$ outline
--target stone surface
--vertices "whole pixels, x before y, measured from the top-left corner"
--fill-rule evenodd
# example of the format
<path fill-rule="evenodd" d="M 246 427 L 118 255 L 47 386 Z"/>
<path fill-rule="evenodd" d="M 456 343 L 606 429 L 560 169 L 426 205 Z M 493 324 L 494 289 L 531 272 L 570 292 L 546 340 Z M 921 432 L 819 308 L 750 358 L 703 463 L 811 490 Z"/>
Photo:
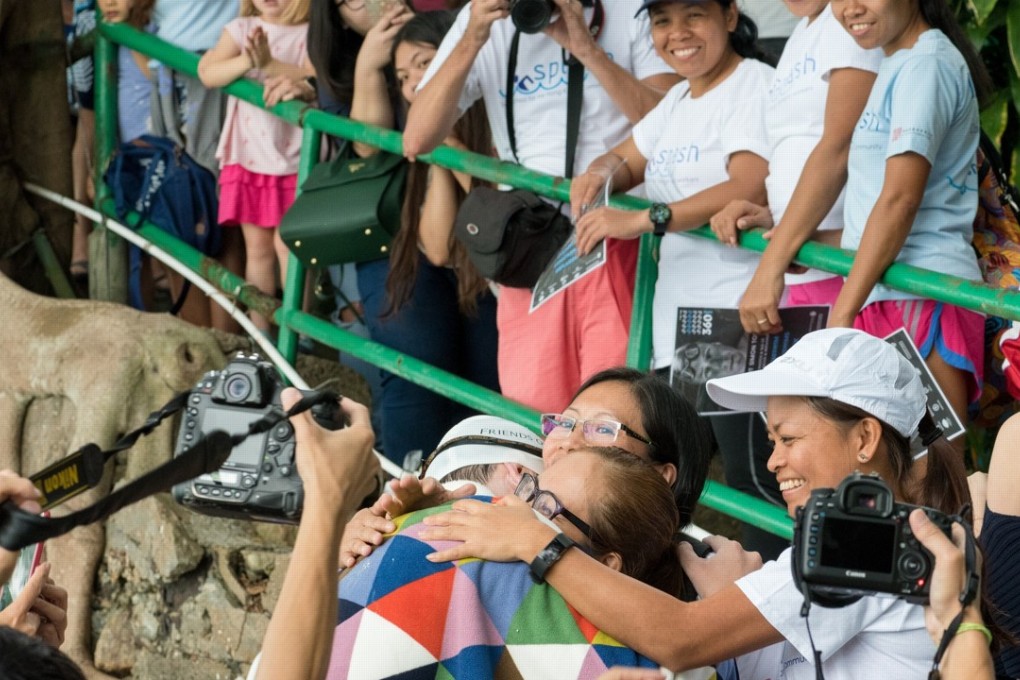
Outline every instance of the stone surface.
<path fill-rule="evenodd" d="M 144 651 L 139 654 L 131 677 L 137 680 L 230 680 L 243 676 L 240 672 L 232 670 L 228 665 L 207 659 L 199 658 L 190 658 L 183 656 L 167 657 L 148 651 Z"/>
<path fill-rule="evenodd" d="M 131 670 L 134 664 L 136 655 L 134 632 L 131 625 L 131 612 L 126 609 L 117 609 L 108 616 L 105 625 L 100 632 L 95 652 L 95 661 L 98 668 L 111 673 L 121 673 Z"/>

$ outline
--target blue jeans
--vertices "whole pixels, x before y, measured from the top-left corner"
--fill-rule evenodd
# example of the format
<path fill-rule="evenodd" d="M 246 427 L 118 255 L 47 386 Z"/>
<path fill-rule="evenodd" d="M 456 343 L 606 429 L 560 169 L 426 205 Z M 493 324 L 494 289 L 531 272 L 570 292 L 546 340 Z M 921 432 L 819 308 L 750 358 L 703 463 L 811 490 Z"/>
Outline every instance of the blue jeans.
<path fill-rule="evenodd" d="M 389 301 L 385 286 L 389 268 L 387 259 L 357 265 L 359 289 L 371 338 L 397 351 L 428 363 L 485 387 L 498 391 L 497 362 L 496 299 L 488 292 L 478 298 L 478 315 L 469 318 L 459 311 L 457 297 L 457 280 L 454 270 L 432 266 L 422 256 L 419 260 L 418 272 L 411 299 L 394 314 L 389 313 Z M 431 452 L 448 429 L 475 411 L 387 372 L 383 372 L 381 401 L 375 406 L 382 411 L 383 424 L 382 444 L 386 456 L 401 465 L 408 451 L 420 450 L 425 455 Z"/>

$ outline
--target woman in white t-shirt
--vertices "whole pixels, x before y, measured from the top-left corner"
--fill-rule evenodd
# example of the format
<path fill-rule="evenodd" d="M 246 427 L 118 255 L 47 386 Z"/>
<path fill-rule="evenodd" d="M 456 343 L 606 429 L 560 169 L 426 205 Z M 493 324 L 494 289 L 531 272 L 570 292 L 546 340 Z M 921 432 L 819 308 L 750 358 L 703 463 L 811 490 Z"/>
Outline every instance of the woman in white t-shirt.
<path fill-rule="evenodd" d="M 730 249 L 708 240 L 686 238 L 676 233 L 701 226 L 732 199 L 762 200 L 767 169 L 765 135 L 761 112 L 774 69 L 755 58 L 753 23 L 739 12 L 734 0 L 710 0 L 706 2 L 647 0 L 642 7 L 650 12 L 652 40 L 658 54 L 685 80 L 671 89 L 655 109 L 635 126 L 630 138 L 593 162 L 584 174 L 572 181 L 571 208 L 577 219 L 577 239 L 579 251 L 585 254 L 604 238 L 635 238 L 654 229 L 663 235 L 655 296 L 653 327 L 655 368 L 670 367 L 675 350 L 677 310 L 682 307 L 734 307 L 757 262 L 758 254 Z M 644 211 L 627 211 L 605 207 L 586 213 L 585 209 L 613 169 L 613 190 L 624 191 L 643 183 L 654 207 Z"/>

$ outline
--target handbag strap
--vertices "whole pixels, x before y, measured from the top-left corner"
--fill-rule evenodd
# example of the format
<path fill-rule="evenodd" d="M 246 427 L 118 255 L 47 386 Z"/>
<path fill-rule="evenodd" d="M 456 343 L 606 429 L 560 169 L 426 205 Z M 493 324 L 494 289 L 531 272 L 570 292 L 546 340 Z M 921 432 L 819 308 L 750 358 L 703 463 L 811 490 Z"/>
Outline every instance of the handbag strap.
<path fill-rule="evenodd" d="M 567 130 L 564 177 L 570 179 L 573 175 L 577 142 L 579 135 L 580 120 L 583 100 L 584 65 L 572 54 L 568 55 L 564 50 L 563 56 L 568 68 Z M 508 135 L 512 154 L 516 162 L 520 163 L 518 158 L 514 120 L 514 93 L 521 32 L 515 29 L 510 48 L 507 77 L 505 109 Z M 604 27 L 605 15 L 602 0 L 593 0 L 594 12 L 588 29 L 596 41 Z"/>

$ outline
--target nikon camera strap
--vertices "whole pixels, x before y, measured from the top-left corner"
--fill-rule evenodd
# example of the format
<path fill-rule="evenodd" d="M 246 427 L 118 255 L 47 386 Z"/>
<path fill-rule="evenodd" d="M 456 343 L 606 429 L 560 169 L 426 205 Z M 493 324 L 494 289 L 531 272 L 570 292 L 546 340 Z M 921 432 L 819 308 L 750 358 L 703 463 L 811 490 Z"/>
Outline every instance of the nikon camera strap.
<path fill-rule="evenodd" d="M 338 399 L 335 393 L 325 391 L 304 396 L 288 412 L 276 409 L 249 424 L 248 432 L 231 435 L 218 430 L 205 435 L 193 444 L 189 450 L 118 489 L 96 503 L 81 510 L 61 517 L 47 518 L 21 510 L 11 500 L 0 504 L 0 547 L 13 551 L 62 535 L 77 527 L 102 520 L 124 507 L 157 493 L 169 490 L 175 485 L 218 470 L 228 459 L 232 450 L 250 436 L 268 431 L 280 422 L 324 402 Z M 125 435 L 109 449 L 104 451 L 94 444 L 87 444 L 66 458 L 29 478 L 43 494 L 40 502 L 44 511 L 97 485 L 102 477 L 105 463 L 118 452 L 128 449 L 142 436 L 149 434 L 164 420 L 182 409 L 186 403 L 190 391 L 176 396 L 160 409 L 149 416 L 143 426 Z"/>

